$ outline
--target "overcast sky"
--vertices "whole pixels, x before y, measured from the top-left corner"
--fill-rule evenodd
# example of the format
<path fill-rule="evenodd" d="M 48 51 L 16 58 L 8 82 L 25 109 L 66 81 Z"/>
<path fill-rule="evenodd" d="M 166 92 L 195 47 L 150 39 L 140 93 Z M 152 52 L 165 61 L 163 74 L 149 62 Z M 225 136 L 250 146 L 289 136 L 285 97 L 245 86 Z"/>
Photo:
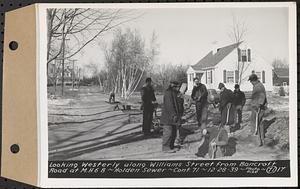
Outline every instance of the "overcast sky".
<path fill-rule="evenodd" d="M 228 35 L 234 14 L 238 18 L 245 21 L 248 31 L 245 40 L 252 49 L 267 61 L 271 63 L 274 58 L 284 59 L 288 60 L 288 8 L 237 8 L 233 9 L 225 8 L 196 8 L 192 9 L 149 9 L 141 10 L 144 14 L 140 18 L 120 26 L 123 28 L 137 29 L 145 39 L 149 41 L 154 30 L 158 36 L 158 41 L 160 45 L 160 54 L 156 64 L 169 63 L 176 64 L 193 65 L 198 61 L 212 49 L 212 42 L 217 41 L 220 47 L 228 45 L 232 43 Z M 80 53 L 76 57 L 81 65 L 92 63 L 99 65 L 99 67 L 103 66 L 104 59 L 100 44 L 104 42 L 109 43 L 112 38 L 111 32 L 89 45 Z"/>

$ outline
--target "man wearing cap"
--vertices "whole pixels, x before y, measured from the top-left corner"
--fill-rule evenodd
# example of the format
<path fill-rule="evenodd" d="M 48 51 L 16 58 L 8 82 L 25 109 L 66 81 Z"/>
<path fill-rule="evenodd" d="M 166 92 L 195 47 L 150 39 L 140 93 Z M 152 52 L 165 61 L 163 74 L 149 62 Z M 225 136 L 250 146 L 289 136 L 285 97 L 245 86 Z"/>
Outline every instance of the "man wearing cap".
<path fill-rule="evenodd" d="M 163 99 L 163 104 L 162 115 L 160 120 L 160 124 L 161 122 L 163 128 L 162 147 L 163 152 L 169 153 L 173 153 L 177 151 L 174 150 L 174 143 L 176 138 L 177 130 L 177 126 L 180 124 L 181 118 L 180 102 L 179 102 L 177 97 L 179 93 L 179 83 L 176 81 L 171 81 L 169 86 L 167 90 L 165 91 Z"/>
<path fill-rule="evenodd" d="M 221 92 L 220 93 L 220 100 L 219 107 L 221 114 L 221 125 L 223 125 L 232 124 L 229 122 L 231 122 L 230 118 L 230 114 L 232 111 L 233 106 L 232 105 L 234 97 L 233 92 L 229 89 L 227 89 L 223 83 L 219 83 L 218 89 L 219 88 Z"/>
<path fill-rule="evenodd" d="M 184 95 L 187 89 L 187 85 L 186 83 L 182 83 L 179 91 L 177 96 L 177 100 L 179 105 L 178 107 L 179 111 L 179 114 L 182 119 L 181 123 L 182 123 L 187 120 L 186 119 L 184 115 L 185 108 L 184 107 Z M 175 146 L 182 147 L 185 139 L 188 135 L 194 133 L 194 132 L 189 129 L 182 127 L 182 125 L 180 124 L 178 124 L 178 135 L 175 142 Z"/>
<path fill-rule="evenodd" d="M 234 93 L 234 104 L 236 109 L 236 113 L 235 117 L 237 117 L 236 122 L 239 128 L 242 121 L 242 111 L 243 107 L 245 104 L 246 100 L 244 92 L 240 90 L 240 86 L 237 84 L 236 83 L 234 87 L 235 89 L 233 95 Z"/>
<path fill-rule="evenodd" d="M 194 82 L 195 86 L 193 88 L 191 96 L 192 100 L 194 100 L 196 105 L 196 113 L 199 129 L 202 130 L 206 128 L 207 120 L 208 112 L 207 114 L 208 108 L 208 104 L 207 100 L 208 92 L 206 86 L 200 82 L 199 78 L 194 78 Z"/>
<path fill-rule="evenodd" d="M 154 92 L 154 90 L 151 84 L 152 82 L 151 78 L 146 78 L 146 84 L 142 87 L 141 94 L 142 101 L 143 117 L 143 121 L 142 130 L 145 136 L 149 136 L 151 133 L 151 128 L 153 116 L 154 106 L 156 99 Z"/>
<path fill-rule="evenodd" d="M 264 130 L 262 123 L 263 118 L 264 114 L 264 110 L 266 109 L 267 101 L 266 92 L 263 84 L 259 81 L 257 75 L 255 74 L 251 74 L 253 75 L 250 75 L 248 80 L 250 81 L 253 86 L 252 97 L 251 105 L 252 109 L 252 116 L 251 116 L 254 127 L 252 127 L 252 133 L 254 128 L 255 132 L 254 130 L 255 135 L 258 135 L 259 142 L 259 146 L 262 146 L 264 143 L 264 139 L 265 135 Z"/>

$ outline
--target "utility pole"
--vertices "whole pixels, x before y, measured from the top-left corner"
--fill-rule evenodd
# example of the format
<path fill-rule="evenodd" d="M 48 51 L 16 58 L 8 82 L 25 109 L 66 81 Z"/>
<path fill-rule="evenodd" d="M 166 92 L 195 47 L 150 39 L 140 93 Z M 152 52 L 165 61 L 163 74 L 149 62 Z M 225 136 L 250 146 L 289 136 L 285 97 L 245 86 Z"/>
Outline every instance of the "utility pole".
<path fill-rule="evenodd" d="M 74 59 L 72 61 L 72 90 L 74 90 L 74 81 L 76 76 L 75 75 L 75 61 L 78 61 Z"/>
<path fill-rule="evenodd" d="M 59 60 L 61 60 L 62 69 L 61 72 L 61 80 L 62 89 L 61 91 L 63 97 L 64 91 L 64 83 L 65 67 L 65 51 L 66 41 L 71 39 L 64 38 L 66 37 L 64 36 L 63 36 L 62 39 L 62 51 L 61 58 L 56 59 Z M 59 73 L 58 74 L 59 76 Z"/>
<path fill-rule="evenodd" d="M 64 74 L 65 70 L 65 52 L 66 40 L 70 40 L 71 39 L 67 39 L 66 36 L 68 34 L 65 34 L 66 20 L 67 19 L 66 16 L 66 10 L 65 8 L 63 13 L 64 15 L 63 19 L 64 19 L 63 23 L 64 21 L 62 29 L 62 53 L 61 57 L 62 63 L 62 88 L 61 92 L 63 97 L 64 91 L 64 76 L 65 72 Z"/>
<path fill-rule="evenodd" d="M 65 34 L 66 18 L 66 9 L 64 9 L 64 22 L 62 30 L 62 90 L 61 92 L 63 97 L 64 91 L 64 66 L 65 50 L 65 36 L 66 38 Z"/>
<path fill-rule="evenodd" d="M 81 75 L 80 72 L 81 74 L 81 68 L 79 68 L 78 73 L 78 90 L 80 86 Z"/>
<path fill-rule="evenodd" d="M 65 46 L 65 40 L 63 36 L 62 43 L 63 43 L 62 46 L 62 85 L 61 83 L 62 87 L 62 91 L 61 92 L 63 97 L 64 91 L 64 70 L 65 72 L 64 67 L 64 60 Z"/>

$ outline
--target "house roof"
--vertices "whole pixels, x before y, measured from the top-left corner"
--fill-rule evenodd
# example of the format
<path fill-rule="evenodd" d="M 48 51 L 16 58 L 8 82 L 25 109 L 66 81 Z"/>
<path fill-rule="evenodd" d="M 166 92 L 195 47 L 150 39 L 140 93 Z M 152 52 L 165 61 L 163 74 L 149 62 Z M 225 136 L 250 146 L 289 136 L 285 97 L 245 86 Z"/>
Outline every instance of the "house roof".
<path fill-rule="evenodd" d="M 209 67 L 213 67 L 219 63 L 221 61 L 228 55 L 243 42 L 238 42 L 240 43 L 235 43 L 224 47 L 218 48 L 217 52 L 214 55 L 212 50 L 204 57 L 194 65 L 190 66 L 195 70 L 199 70 L 204 69 Z"/>
<path fill-rule="evenodd" d="M 274 70 L 273 70 L 276 74 L 278 77 L 289 77 L 289 69 L 287 68 L 274 68 Z"/>

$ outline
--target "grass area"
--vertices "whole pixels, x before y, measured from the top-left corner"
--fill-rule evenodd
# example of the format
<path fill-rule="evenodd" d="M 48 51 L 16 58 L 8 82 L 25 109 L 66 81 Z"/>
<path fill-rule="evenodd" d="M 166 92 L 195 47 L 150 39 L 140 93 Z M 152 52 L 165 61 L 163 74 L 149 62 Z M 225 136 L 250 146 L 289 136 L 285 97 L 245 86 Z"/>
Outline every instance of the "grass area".
<path fill-rule="evenodd" d="M 54 86 L 50 86 L 52 87 L 47 87 L 47 94 L 49 99 L 51 95 L 54 96 L 55 96 L 55 98 L 69 99 L 73 99 L 81 97 L 78 95 L 82 94 L 93 93 L 101 93 L 100 88 L 96 86 L 80 86 L 78 90 L 78 88 L 74 88 L 73 90 L 72 86 L 65 86 L 64 89 L 63 96 L 62 93 L 62 88 L 61 86 L 57 86 L 55 90 Z"/>
<path fill-rule="evenodd" d="M 130 103 L 136 104 L 140 104 L 142 102 L 141 98 L 141 94 L 138 92 L 136 92 L 132 94 L 128 100 Z M 163 94 L 156 94 L 156 98 L 158 103 L 161 104 L 163 103 Z"/>
<path fill-rule="evenodd" d="M 65 99 L 77 99 L 81 96 L 85 94 L 98 93 L 103 93 L 98 86 L 81 86 L 78 90 L 77 88 L 73 89 L 72 90 L 72 86 L 65 86 L 64 89 L 64 94 L 62 97 L 61 86 L 57 86 L 55 92 L 55 88 L 52 86 L 53 87 L 48 87 L 48 98 Z M 288 109 L 288 104 L 289 100 L 288 96 L 283 97 L 278 95 L 274 93 L 268 92 L 267 95 L 268 102 L 268 106 L 273 109 L 280 110 Z M 135 92 L 125 101 L 125 100 L 121 98 L 120 94 L 116 94 L 116 101 L 127 102 L 128 103 L 137 105 L 141 104 L 141 96 L 140 92 Z M 161 104 L 163 103 L 163 93 L 156 93 L 156 98 L 158 103 Z M 244 107 L 246 111 L 247 110 L 251 107 L 248 106 L 251 104 L 251 99 L 247 99 L 246 106 Z M 108 99 L 108 95 L 110 94 L 106 94 L 107 96 L 107 101 Z M 188 94 L 187 97 L 189 97 Z"/>

